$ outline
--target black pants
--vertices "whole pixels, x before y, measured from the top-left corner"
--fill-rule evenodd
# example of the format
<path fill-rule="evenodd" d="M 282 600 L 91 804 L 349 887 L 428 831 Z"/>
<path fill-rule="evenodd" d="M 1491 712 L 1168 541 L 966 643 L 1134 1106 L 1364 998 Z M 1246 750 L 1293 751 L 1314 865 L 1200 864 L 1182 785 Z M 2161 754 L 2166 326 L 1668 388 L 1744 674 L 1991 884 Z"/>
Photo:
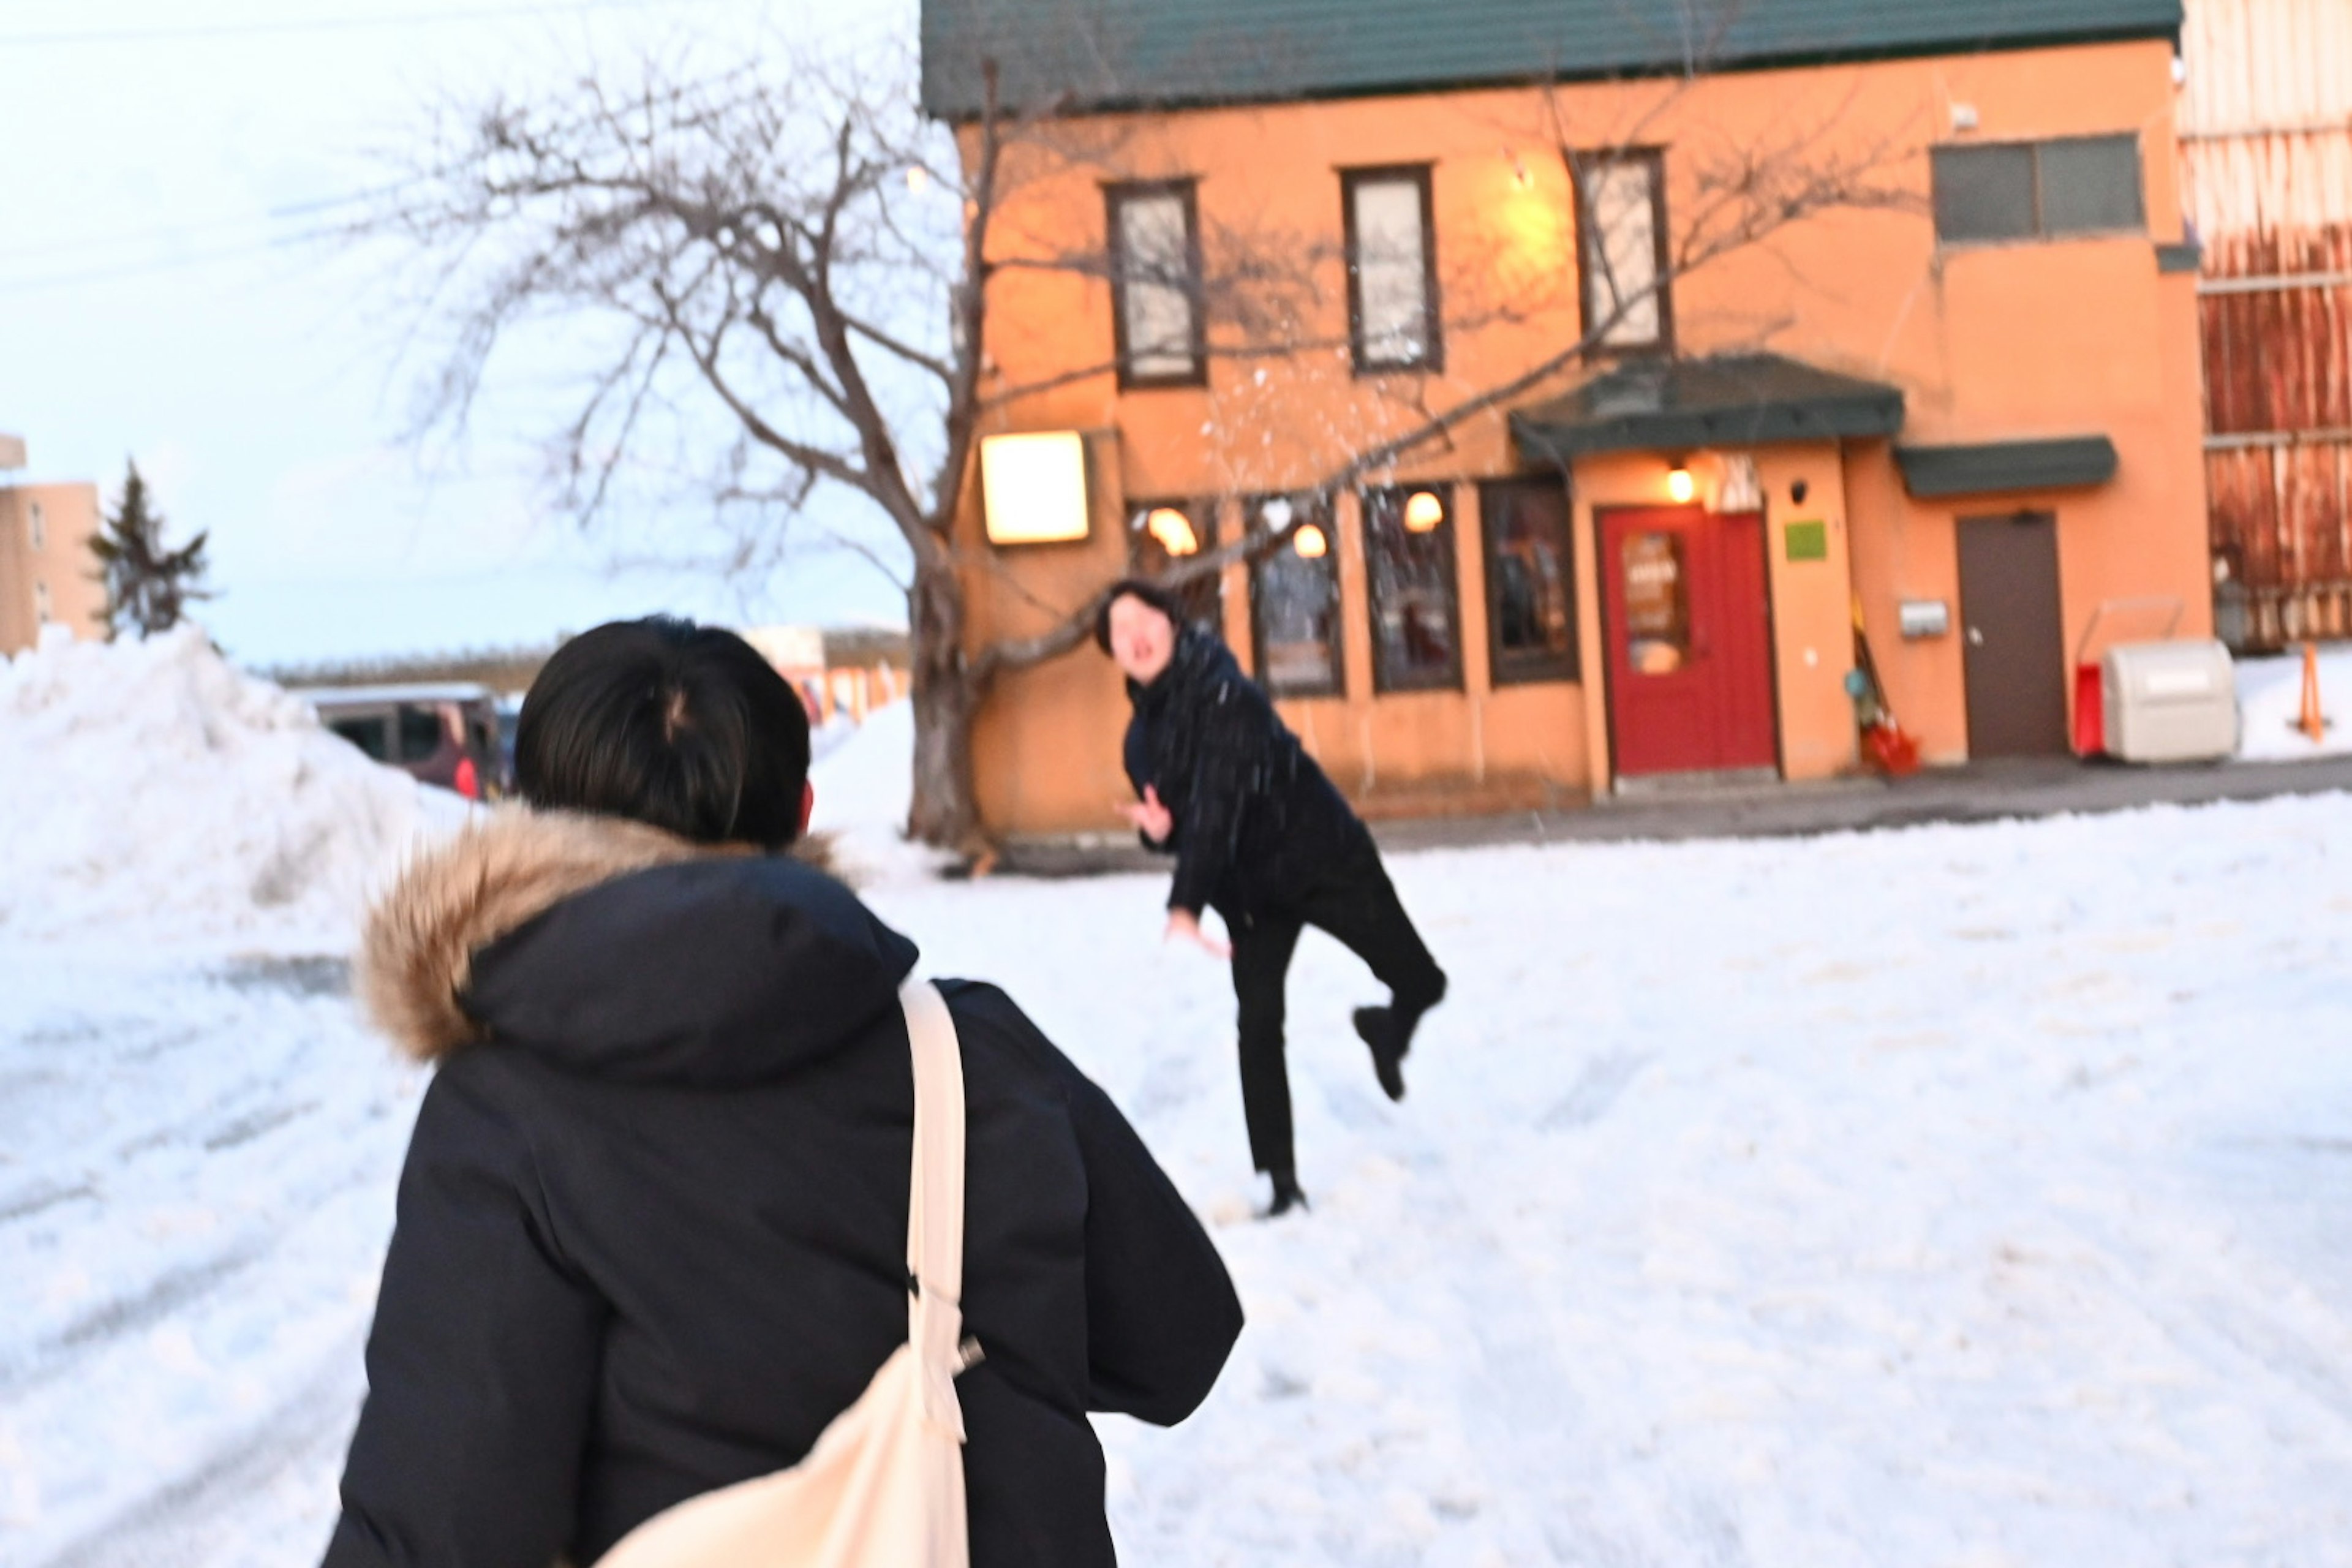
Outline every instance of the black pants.
<path fill-rule="evenodd" d="M 1234 981 L 1238 1002 L 1239 1056 L 1245 1120 L 1254 1162 L 1259 1171 L 1295 1172 L 1293 1118 L 1285 1060 L 1286 981 L 1301 930 L 1311 923 L 1355 952 L 1392 993 L 1394 1007 L 1414 1019 L 1444 997 L 1447 982 L 1402 907 L 1372 842 L 1368 837 L 1302 892 L 1228 921 Z"/>

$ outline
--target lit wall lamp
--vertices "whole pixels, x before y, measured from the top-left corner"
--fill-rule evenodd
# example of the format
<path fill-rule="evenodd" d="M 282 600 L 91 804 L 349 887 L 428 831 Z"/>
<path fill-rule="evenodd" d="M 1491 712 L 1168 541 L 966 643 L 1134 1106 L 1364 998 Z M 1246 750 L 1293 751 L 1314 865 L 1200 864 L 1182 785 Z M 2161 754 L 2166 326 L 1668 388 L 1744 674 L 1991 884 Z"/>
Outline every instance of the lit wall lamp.
<path fill-rule="evenodd" d="M 1328 552 L 1328 541 L 1323 530 L 1318 525 L 1310 522 L 1299 526 L 1293 536 L 1293 548 L 1300 558 L 1312 560 L 1323 558 Z"/>
<path fill-rule="evenodd" d="M 1197 534 L 1190 519 L 1181 510 L 1169 506 L 1151 509 L 1144 520 L 1144 529 L 1171 557 L 1187 557 L 1197 553 L 1200 548 Z"/>
<path fill-rule="evenodd" d="M 1424 534 L 1433 531 L 1444 521 L 1445 510 L 1443 499 L 1432 490 L 1419 490 L 1412 493 L 1405 503 L 1402 521 L 1407 531 L 1416 534 Z"/>
<path fill-rule="evenodd" d="M 992 436 L 982 439 L 981 454 L 982 481 L 986 537 L 992 545 L 1022 545 L 1082 542 L 1089 536 L 1091 520 L 1084 439 L 1076 431 Z"/>
<path fill-rule="evenodd" d="M 1667 492 L 1674 504 L 1682 505 L 1691 502 L 1696 492 L 1696 484 L 1686 458 L 1678 457 L 1674 460 L 1667 476 Z"/>

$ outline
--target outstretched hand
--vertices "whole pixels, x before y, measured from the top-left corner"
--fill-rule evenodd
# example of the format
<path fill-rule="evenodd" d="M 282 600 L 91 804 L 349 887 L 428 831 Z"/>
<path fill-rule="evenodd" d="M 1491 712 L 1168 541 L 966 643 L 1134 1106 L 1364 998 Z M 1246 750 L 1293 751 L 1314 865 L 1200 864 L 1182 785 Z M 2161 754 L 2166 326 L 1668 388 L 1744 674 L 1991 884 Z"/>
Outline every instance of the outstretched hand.
<path fill-rule="evenodd" d="M 1119 808 L 1122 816 L 1146 837 L 1155 844 L 1165 843 L 1172 832 L 1173 825 L 1172 814 L 1159 798 L 1154 785 L 1146 784 L 1142 802 L 1122 805 Z"/>
<path fill-rule="evenodd" d="M 1198 946 L 1213 957 L 1222 960 L 1230 960 L 1232 951 L 1230 943 L 1211 935 L 1202 929 L 1195 913 L 1185 909 L 1171 909 L 1164 935 L 1164 941 L 1173 942 L 1181 939 Z"/>

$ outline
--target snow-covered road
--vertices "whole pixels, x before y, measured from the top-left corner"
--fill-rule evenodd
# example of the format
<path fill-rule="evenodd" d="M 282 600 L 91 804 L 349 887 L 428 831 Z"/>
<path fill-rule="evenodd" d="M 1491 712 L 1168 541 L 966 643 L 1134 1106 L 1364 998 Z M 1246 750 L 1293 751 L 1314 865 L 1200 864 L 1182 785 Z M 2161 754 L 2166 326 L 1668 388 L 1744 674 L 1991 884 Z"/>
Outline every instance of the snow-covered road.
<path fill-rule="evenodd" d="M 1210 1404 L 1173 1433 L 1108 1421 L 1114 1526 L 1130 1564 L 2063 1565 L 2352 1564 L 2352 800 L 2328 798 L 1817 840 L 1448 851 L 1398 858 L 1392 870 L 1455 984 L 1413 1052 L 1403 1106 L 1381 1097 L 1346 1015 L 1373 989 L 1350 958 L 1310 934 L 1290 993 L 1302 1163 L 1312 1215 L 1254 1224 L 1223 973 L 1160 942 L 1156 879 L 940 884 L 886 869 L 869 897 L 925 946 L 929 969 L 1002 982 L 1125 1107 L 1212 1226 L 1242 1286 L 1251 1325 Z M 222 942 L 100 934 L 68 925 L 0 946 L 0 1563 L 273 1566 L 313 1561 L 326 1529 L 394 1174 L 420 1084 L 355 1026 L 327 942 L 282 927 Z M 852 850 L 888 811 L 896 715 L 826 762 L 820 800 L 851 807 Z"/>

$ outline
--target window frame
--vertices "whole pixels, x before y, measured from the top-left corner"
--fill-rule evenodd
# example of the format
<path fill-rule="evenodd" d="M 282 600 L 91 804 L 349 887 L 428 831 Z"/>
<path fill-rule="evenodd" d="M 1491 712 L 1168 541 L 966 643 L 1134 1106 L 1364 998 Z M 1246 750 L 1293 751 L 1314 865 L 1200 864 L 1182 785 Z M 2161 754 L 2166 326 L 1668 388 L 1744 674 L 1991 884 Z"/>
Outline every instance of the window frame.
<path fill-rule="evenodd" d="M 1346 699 L 1346 608 L 1339 563 L 1339 540 L 1335 521 L 1336 509 L 1328 496 L 1272 492 L 1245 497 L 1242 505 L 1244 535 L 1255 527 L 1263 507 L 1275 500 L 1286 500 L 1306 515 L 1296 517 L 1279 549 L 1290 550 L 1289 533 L 1310 521 L 1322 529 L 1328 542 L 1321 570 L 1328 575 L 1331 611 L 1327 683 L 1309 687 L 1276 687 L 1267 666 L 1262 582 L 1271 553 L 1252 561 L 1248 580 L 1253 668 L 1258 683 L 1273 700 Z"/>
<path fill-rule="evenodd" d="M 1347 286 L 1352 373 L 1359 377 L 1400 374 L 1443 374 L 1444 358 L 1436 258 L 1436 237 L 1433 208 L 1433 163 L 1407 163 L 1344 168 L 1340 170 L 1343 252 Z M 1364 184 L 1407 183 L 1417 187 L 1421 218 L 1423 347 L 1418 359 L 1373 361 L 1370 356 L 1364 318 L 1357 219 L 1357 191 Z"/>
<path fill-rule="evenodd" d="M 1482 481 L 1479 485 L 1481 560 L 1485 576 L 1490 687 L 1498 689 L 1509 686 L 1581 681 L 1581 627 L 1578 595 L 1574 505 L 1565 485 L 1547 478 L 1520 476 Z M 1559 539 L 1567 615 L 1567 645 L 1564 653 L 1532 655 L 1507 650 L 1502 644 L 1501 577 L 1497 570 L 1496 529 L 1506 510 L 1496 499 L 1514 489 L 1558 495 L 1562 508 L 1559 521 Z"/>
<path fill-rule="evenodd" d="M 1129 568 L 1145 578 L 1156 577 L 1158 570 L 1144 558 L 1145 542 L 1150 538 L 1142 524 L 1151 512 L 1165 508 L 1181 512 L 1194 531 L 1200 554 L 1213 552 L 1219 543 L 1219 507 L 1213 498 L 1181 499 L 1130 499 L 1127 504 L 1127 549 Z M 1222 567 L 1191 590 L 1178 590 L 1179 596 L 1188 598 L 1189 622 L 1212 628 L 1221 642 L 1225 640 L 1225 573 Z M 1189 605 L 1189 596 L 1197 591 L 1209 599 L 1205 614 Z M 1169 557 L 1170 563 L 1186 558 Z"/>
<path fill-rule="evenodd" d="M 1209 380 L 1203 293 L 1203 258 L 1200 231 L 1196 177 L 1107 183 L 1103 187 L 1117 381 L 1119 391 L 1204 387 Z M 1135 374 L 1129 333 L 1126 240 L 1121 208 L 1130 200 L 1174 195 L 1181 204 L 1185 226 L 1189 331 L 1187 343 L 1192 361 L 1192 369 L 1182 373 Z"/>
<path fill-rule="evenodd" d="M 1465 684 L 1455 499 L 1459 487 L 1450 480 L 1361 487 L 1355 494 L 1364 557 L 1365 593 L 1375 696 L 1434 691 L 1463 691 Z M 1444 516 L 1430 535 L 1444 540 L 1436 557 L 1451 621 L 1451 655 L 1445 668 L 1416 673 L 1392 671 L 1381 631 L 1382 600 L 1374 505 L 1376 500 L 1393 508 L 1394 526 L 1410 540 L 1414 537 L 1403 526 L 1404 504 L 1412 494 L 1427 491 L 1439 495 Z"/>
<path fill-rule="evenodd" d="M 2148 231 L 2146 153 L 2139 132 L 2126 130 L 2063 136 L 1941 142 L 1930 147 L 1930 215 L 1938 250 L 1963 250 L 2062 243 L 2073 240 L 2144 237 Z M 2023 150 L 2028 156 L 2032 230 L 2022 235 L 1953 237 L 1947 237 L 1937 205 L 1938 163 L 1949 157 L 2004 151 Z M 2117 226 L 2073 226 L 2053 230 L 2048 221 L 2043 159 L 2046 148 L 2061 145 L 2083 145 L 2095 143 L 2120 143 L 2129 149 L 2134 204 L 2137 216 L 2130 224 Z"/>
<path fill-rule="evenodd" d="M 1588 181 L 1589 171 L 1616 164 L 1639 163 L 1649 170 L 1655 287 L 1652 294 L 1657 310 L 1657 331 L 1654 339 L 1641 342 L 1595 342 L 1586 349 L 1590 356 L 1673 357 L 1675 337 L 1664 147 L 1645 146 L 1570 153 L 1567 161 L 1575 216 L 1580 333 L 1591 336 L 1597 318 L 1593 286 L 1601 273 L 1592 264 L 1594 236 Z"/>

